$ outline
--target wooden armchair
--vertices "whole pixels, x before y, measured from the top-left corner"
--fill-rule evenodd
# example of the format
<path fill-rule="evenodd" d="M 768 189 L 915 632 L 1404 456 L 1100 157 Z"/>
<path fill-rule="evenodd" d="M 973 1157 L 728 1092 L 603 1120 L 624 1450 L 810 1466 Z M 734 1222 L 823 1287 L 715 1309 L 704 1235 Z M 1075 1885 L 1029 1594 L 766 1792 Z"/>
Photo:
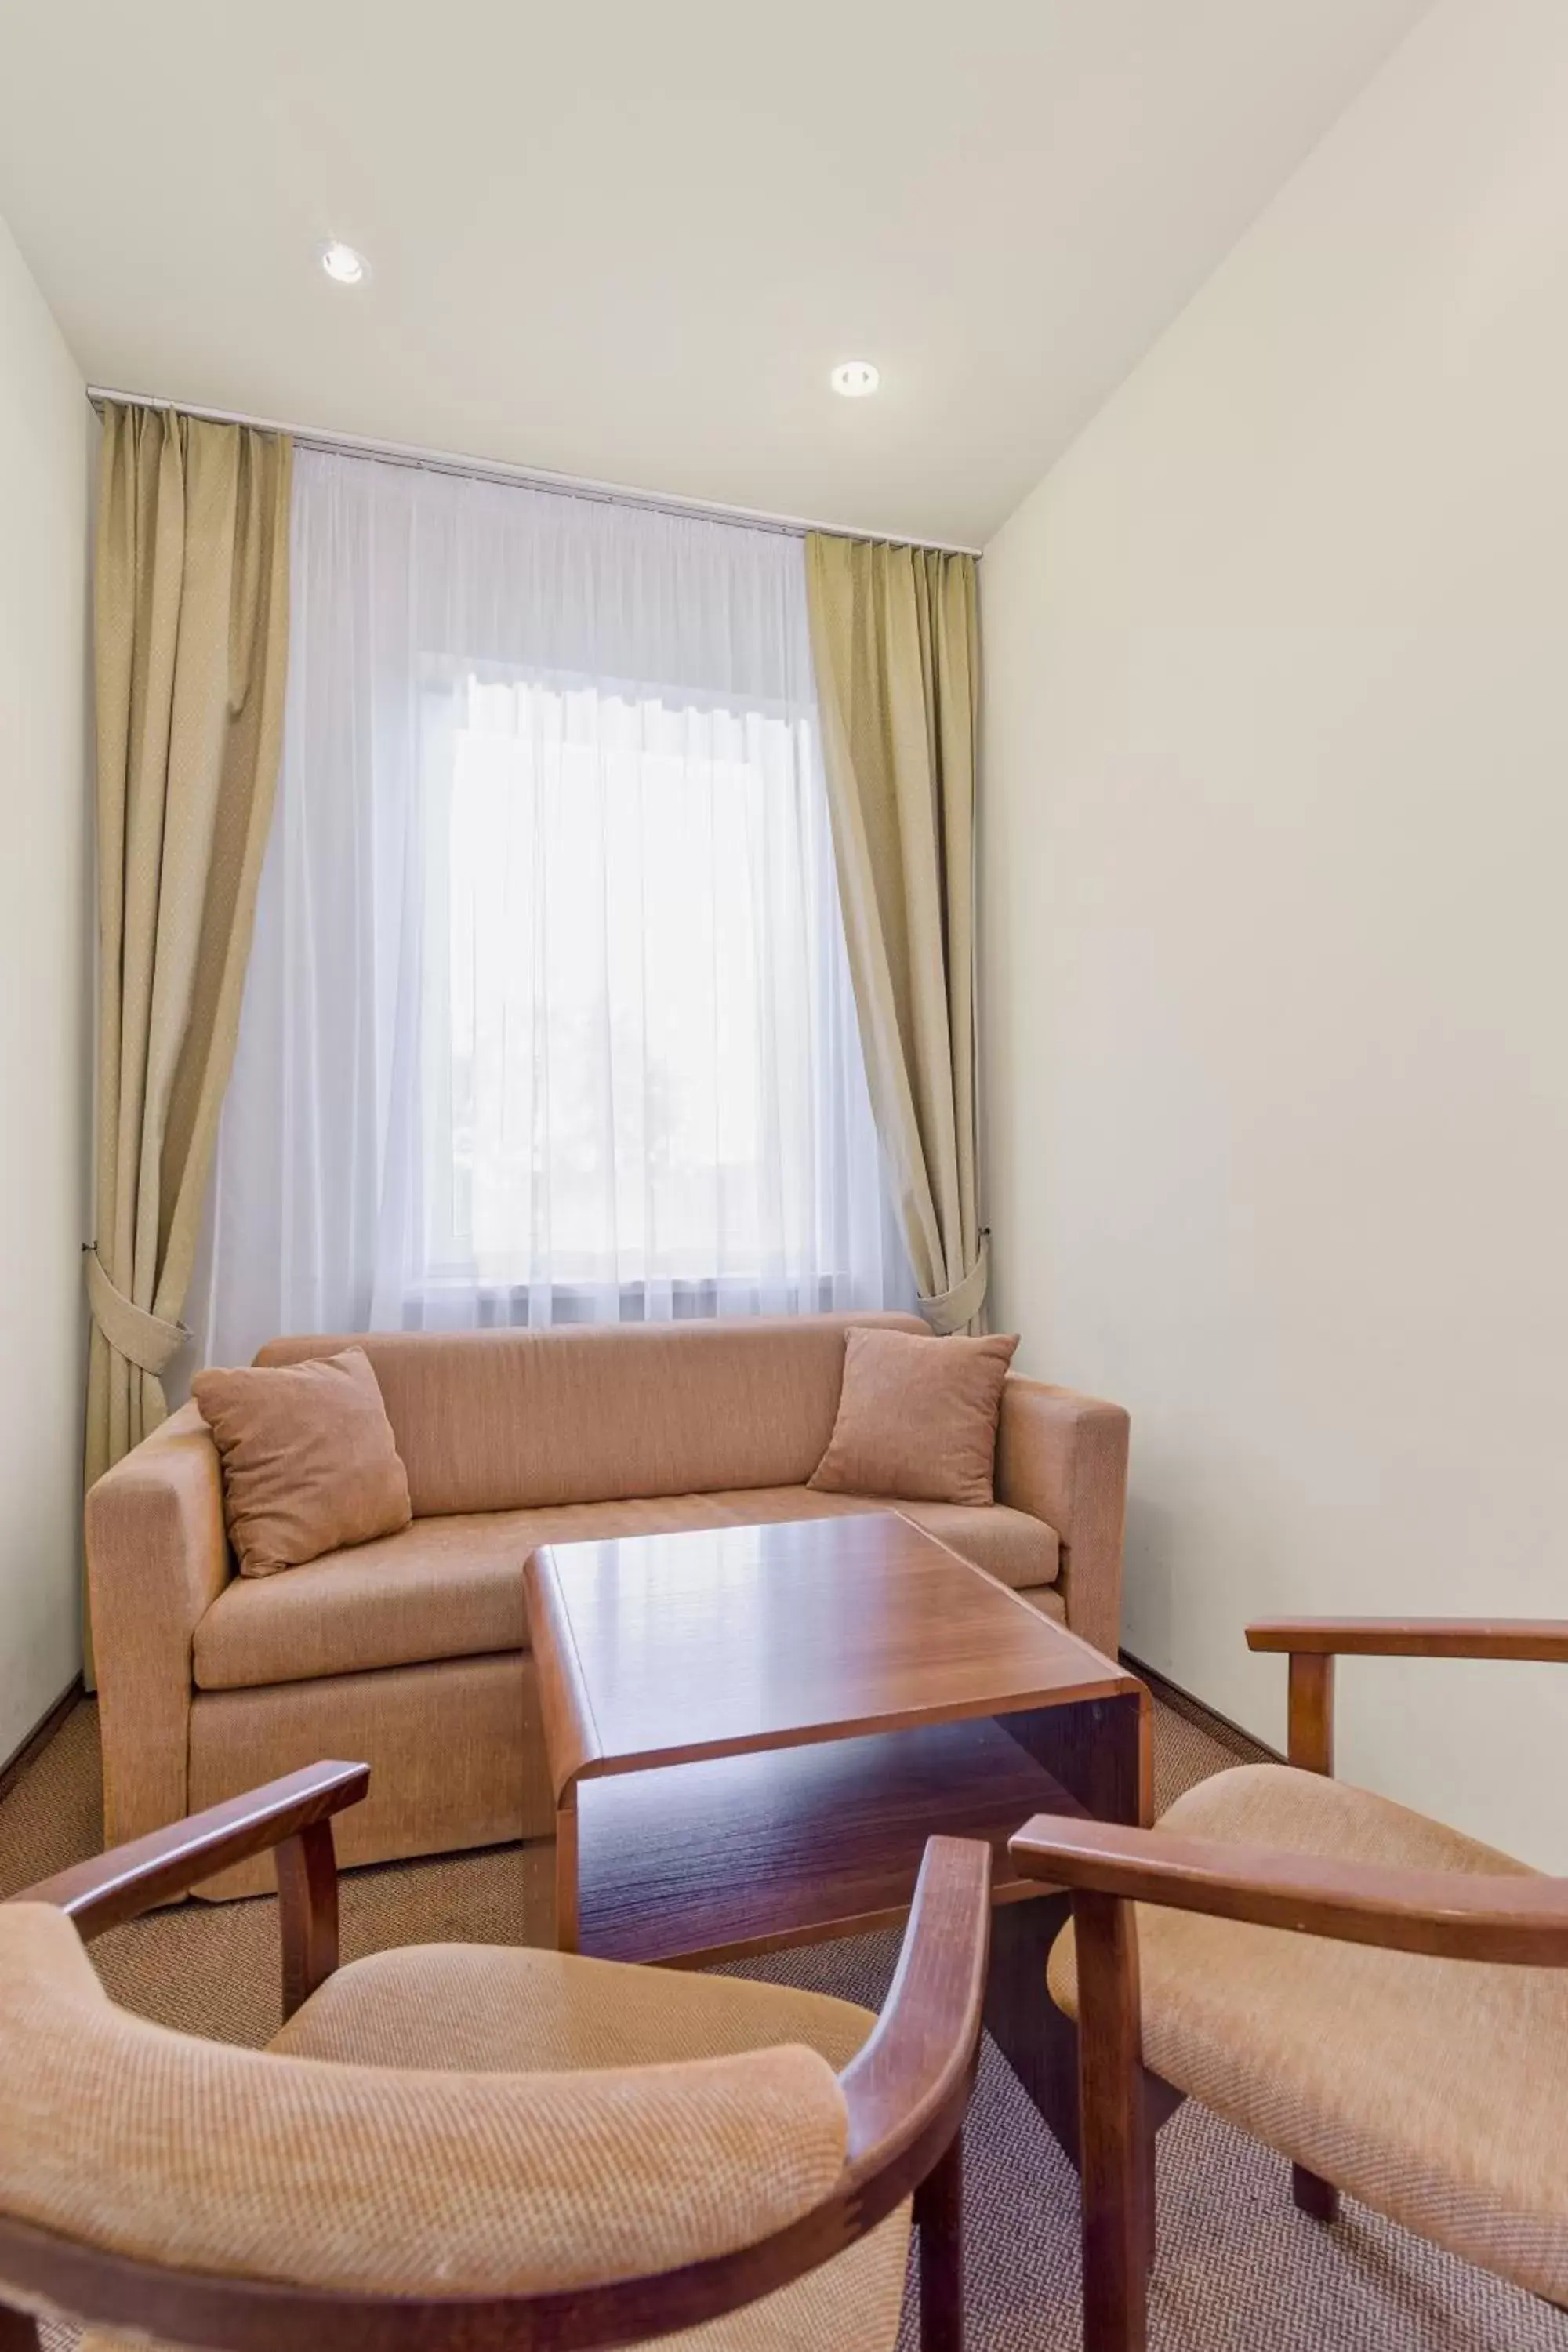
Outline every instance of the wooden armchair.
<path fill-rule="evenodd" d="M 1153 2224 L 1150 2129 L 1189 2094 L 1291 2158 L 1296 2202 L 1320 2221 L 1334 2218 L 1340 2187 L 1401 2223 L 1553 2303 L 1568 2303 L 1568 1879 L 1553 1879 L 1404 1808 L 1332 1780 L 1332 1670 L 1336 1654 L 1568 1660 L 1568 1623 L 1299 1620 L 1253 1625 L 1250 1646 L 1289 1654 L 1289 1766 L 1240 1766 L 1186 1792 L 1152 1832 L 1042 1815 L 1011 1841 L 1020 1870 L 1071 1889 L 1074 1918 L 1052 1950 L 1051 1996 L 1079 2023 L 1085 2352 L 1143 2352 Z"/>
<path fill-rule="evenodd" d="M 324 1762 L 58 1875 L 0 1908 L 0 2352 L 34 2352 L 34 2312 L 59 2311 L 89 2326 L 82 2352 L 146 2338 L 235 2352 L 545 2352 L 637 2343 L 702 2326 L 702 2352 L 892 2352 L 901 2307 L 911 2199 L 920 2233 L 922 2337 L 927 2352 L 957 2352 L 962 2341 L 960 2131 L 977 2057 L 989 1933 L 989 1848 L 939 1837 L 929 1842 L 896 1978 L 881 2015 L 787 1988 L 510 1948 L 445 1945 L 394 1950 L 339 1969 L 332 1815 L 365 1793 L 365 1766 Z M 286 2023 L 266 2053 L 166 2032 L 116 2008 L 104 1994 L 80 1941 L 270 1847 L 278 1858 Z"/>

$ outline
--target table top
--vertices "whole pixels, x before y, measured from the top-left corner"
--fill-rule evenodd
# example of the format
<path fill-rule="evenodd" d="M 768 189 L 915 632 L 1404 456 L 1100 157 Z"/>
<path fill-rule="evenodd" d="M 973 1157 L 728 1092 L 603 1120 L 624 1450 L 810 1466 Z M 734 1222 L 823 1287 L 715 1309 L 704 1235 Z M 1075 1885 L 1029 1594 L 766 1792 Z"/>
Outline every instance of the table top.
<path fill-rule="evenodd" d="M 877 1513 L 542 1547 L 527 1564 L 528 1601 L 555 1799 L 578 1780 L 1142 1692 L 1135 1678 L 897 1513 Z"/>

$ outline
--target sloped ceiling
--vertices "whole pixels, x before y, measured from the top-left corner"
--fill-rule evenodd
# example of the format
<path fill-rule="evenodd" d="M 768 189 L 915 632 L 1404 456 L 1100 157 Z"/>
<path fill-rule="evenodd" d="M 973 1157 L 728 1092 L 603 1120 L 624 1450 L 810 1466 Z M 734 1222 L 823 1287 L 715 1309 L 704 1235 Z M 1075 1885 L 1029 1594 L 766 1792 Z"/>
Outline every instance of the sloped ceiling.
<path fill-rule="evenodd" d="M 0 34 L 0 205 L 88 376 L 121 388 L 897 534 L 982 543 L 1187 299 L 1418 16 L 1426 0 L 799 0 L 789 9 L 724 0 L 581 0 L 547 9 L 512 0 L 276 0 L 265 12 L 205 0 L 67 0 L 5 11 Z M 374 274 L 353 292 L 331 285 L 315 256 L 328 236 L 363 247 Z M 874 360 L 883 389 L 862 403 L 835 397 L 826 373 L 847 356 Z"/>

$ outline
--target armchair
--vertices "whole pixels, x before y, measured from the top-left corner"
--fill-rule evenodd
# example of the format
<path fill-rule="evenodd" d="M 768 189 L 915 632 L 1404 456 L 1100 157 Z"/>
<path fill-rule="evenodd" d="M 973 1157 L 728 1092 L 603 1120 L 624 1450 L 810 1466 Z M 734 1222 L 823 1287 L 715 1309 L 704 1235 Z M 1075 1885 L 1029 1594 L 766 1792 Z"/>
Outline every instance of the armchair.
<path fill-rule="evenodd" d="M 1403 1807 L 1332 1781 L 1332 1661 L 1337 1654 L 1568 1659 L 1568 1622 L 1292 1619 L 1249 1627 L 1249 1645 L 1289 1656 L 1289 1765 L 1237 1767 L 1186 1792 L 1152 1832 L 1042 1815 L 1011 1841 L 1019 1870 L 1071 1890 L 1074 1919 L 1052 1950 L 1049 1990 L 1079 2029 L 1085 2352 L 1144 2352 L 1153 2227 L 1149 2091 L 1193 2095 L 1292 2159 L 1295 2200 L 1317 2220 L 1332 2220 L 1341 2186 L 1394 2220 L 1551 2301 L 1568 2304 L 1568 1880 L 1551 1878 Z"/>
<path fill-rule="evenodd" d="M 364 1796 L 366 1767 L 326 1762 L 45 1881 L 0 1908 L 0 2352 L 35 2352 L 34 2312 L 62 2311 L 89 2325 L 82 2352 L 110 2352 L 121 2336 L 237 2352 L 542 2352 L 635 2343 L 702 2326 L 703 2352 L 889 2351 L 898 2332 L 911 2197 L 920 2234 L 922 2336 L 927 2352 L 958 2352 L 962 2338 L 959 2136 L 977 2056 L 989 1932 L 990 1854 L 984 1844 L 935 1838 L 928 1844 L 898 1972 L 879 2019 L 849 2004 L 787 1989 L 507 1948 L 438 1946 L 392 1951 L 339 1968 L 332 1816 Z M 80 1942 L 269 1847 L 277 1853 L 286 2023 L 268 2052 L 239 2051 L 144 2024 L 107 2000 Z"/>

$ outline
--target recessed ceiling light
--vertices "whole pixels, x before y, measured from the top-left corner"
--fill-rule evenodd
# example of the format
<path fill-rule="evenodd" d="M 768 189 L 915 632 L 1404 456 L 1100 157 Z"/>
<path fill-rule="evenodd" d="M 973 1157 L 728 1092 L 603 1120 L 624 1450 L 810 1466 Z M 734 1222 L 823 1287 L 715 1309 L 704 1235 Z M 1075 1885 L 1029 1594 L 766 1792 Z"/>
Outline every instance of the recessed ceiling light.
<path fill-rule="evenodd" d="M 879 371 L 869 361 L 845 361 L 831 371 L 830 383 L 835 392 L 847 398 L 865 397 L 876 392 L 879 383 Z"/>
<path fill-rule="evenodd" d="M 325 243 L 320 249 L 321 265 L 327 275 L 337 283 L 351 286 L 362 284 L 369 275 L 368 265 L 363 256 L 348 244 L 334 240 Z"/>

